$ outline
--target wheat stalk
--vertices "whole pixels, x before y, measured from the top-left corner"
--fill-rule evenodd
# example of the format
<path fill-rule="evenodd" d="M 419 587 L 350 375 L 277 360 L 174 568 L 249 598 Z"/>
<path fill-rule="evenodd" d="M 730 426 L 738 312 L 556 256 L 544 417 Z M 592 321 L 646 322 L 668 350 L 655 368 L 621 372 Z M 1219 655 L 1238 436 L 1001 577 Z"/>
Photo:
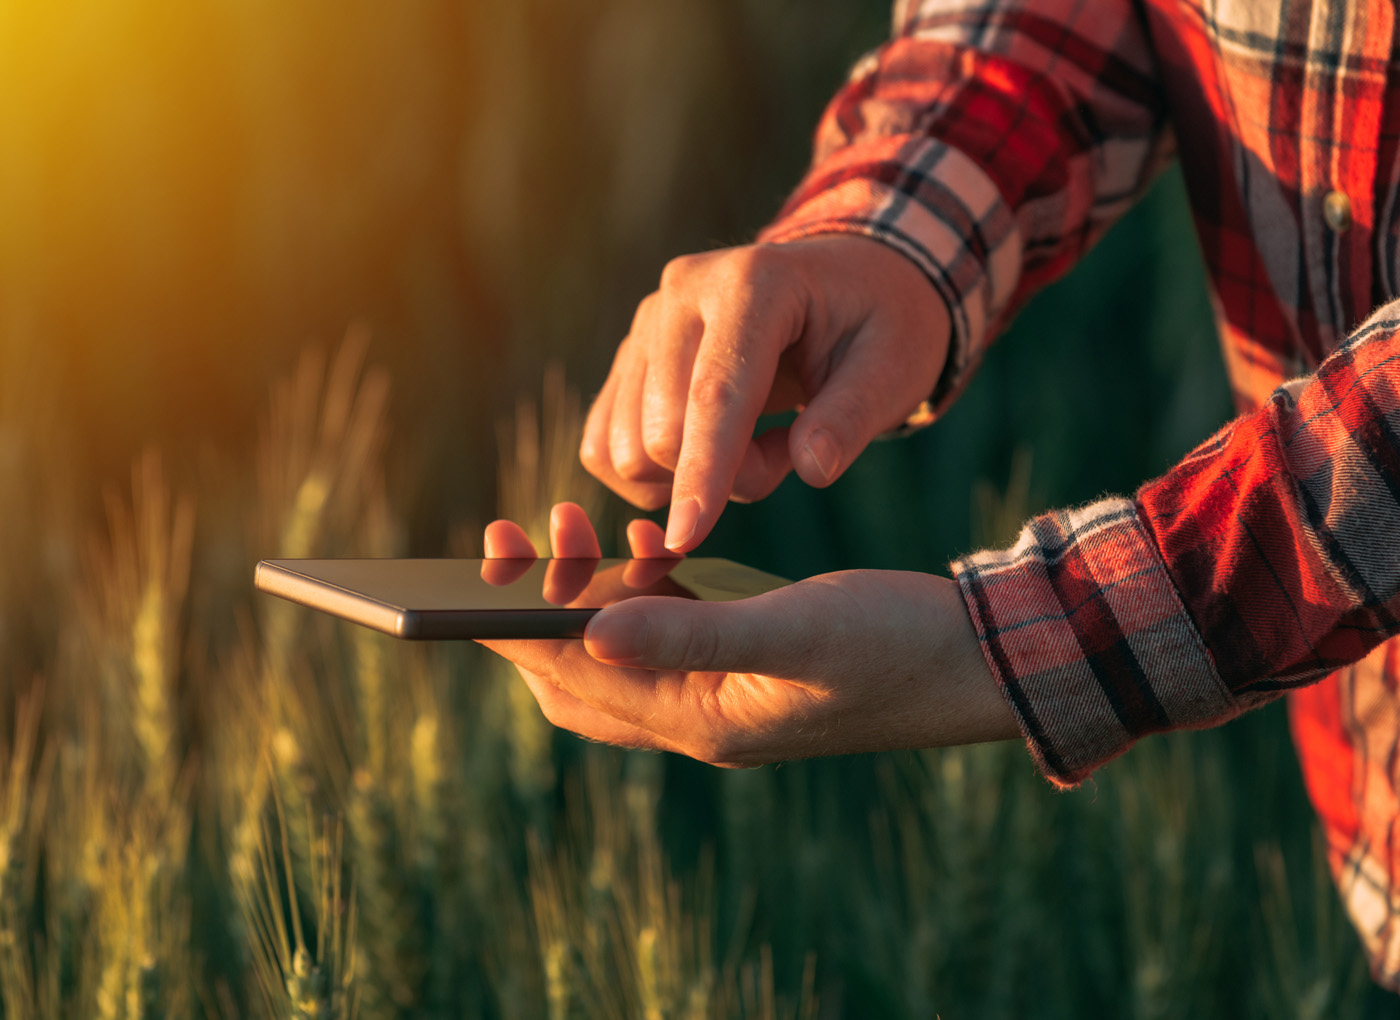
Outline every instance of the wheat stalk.
<path fill-rule="evenodd" d="M 160 810 L 154 804 L 125 804 L 113 790 L 103 809 L 109 820 L 103 831 L 114 840 L 104 851 L 104 880 L 95 902 L 97 941 L 100 972 L 94 1004 L 100 1016 L 128 1018 L 179 1015 L 189 1007 L 192 970 L 189 940 L 191 906 L 185 857 L 190 833 L 187 813 L 177 808 Z M 182 802 L 189 797 L 188 776 L 181 779 L 174 794 Z"/>
<path fill-rule="evenodd" d="M 0 785 L 0 1003 L 6 1017 L 26 1018 L 39 1016 L 44 1005 L 34 979 L 36 969 L 43 975 L 47 955 L 29 936 L 39 866 L 42 831 L 53 761 L 52 754 L 41 750 L 41 727 L 45 686 L 37 681 L 21 699 L 15 714 L 13 739 L 9 744 L 3 785 Z"/>
<path fill-rule="evenodd" d="M 771 971 L 740 971 L 736 943 L 724 967 L 715 966 L 710 918 L 713 896 L 705 854 L 695 880 L 684 885 L 670 873 L 653 819 L 661 778 L 654 756 L 598 751 L 585 757 L 583 781 L 571 774 L 566 789 L 570 823 L 553 853 L 545 851 L 536 837 L 530 840 L 529 886 L 537 948 L 549 1015 L 570 1015 L 574 1008 L 591 1017 L 725 1017 L 747 1015 L 773 1016 L 778 1001 Z M 757 1005 L 742 998 L 743 986 L 764 991 Z M 800 1004 L 810 1013 L 816 995 L 808 987 Z"/>
<path fill-rule="evenodd" d="M 368 347 L 368 331 L 352 328 L 328 369 L 320 352 L 309 350 L 302 355 L 292 375 L 274 385 L 267 414 L 261 426 L 256 463 L 258 510 L 253 522 L 251 546 L 261 556 L 294 558 L 345 552 L 375 493 L 382 492 L 381 457 L 387 434 L 388 379 L 383 372 L 363 366 Z M 260 601 L 266 669 L 273 695 L 285 679 L 297 647 L 303 613 L 277 599 Z"/>
<path fill-rule="evenodd" d="M 292 375 L 274 385 L 267 415 L 261 427 L 256 464 L 260 510 L 254 529 L 254 547 L 288 558 L 311 556 L 323 548 L 333 552 L 352 534 L 364 509 L 363 497 L 375 490 L 387 428 L 388 379 L 382 371 L 364 368 L 369 339 L 366 329 L 352 328 L 328 367 L 319 351 L 311 348 L 301 356 Z"/>
<path fill-rule="evenodd" d="M 360 952 L 365 964 L 363 1009 L 370 1020 L 395 1016 L 414 1007 L 417 1002 L 423 973 L 422 932 L 414 903 L 404 879 L 407 872 L 401 851 L 399 832 L 391 804 L 375 777 L 363 768 L 354 773 L 349 805 L 348 821 L 357 877 L 358 906 L 364 921 L 360 931 Z"/>
<path fill-rule="evenodd" d="M 286 854 L 287 863 L 295 878 L 291 886 L 298 898 L 309 894 L 313 887 L 310 856 L 314 835 L 314 820 L 320 816 L 323 801 L 315 774 L 305 755 L 301 742 L 289 726 L 279 726 L 274 731 L 271 741 L 273 792 L 280 811 L 279 826 L 291 838 Z"/>
<path fill-rule="evenodd" d="M 357 722 L 366 767 L 376 776 L 386 776 L 389 767 L 387 743 L 390 734 L 399 724 L 396 701 L 387 693 L 402 686 L 393 668 L 399 658 L 390 654 L 393 640 L 366 628 L 356 627 L 350 636 L 354 647 L 352 677 L 358 712 Z M 373 493 L 366 497 L 363 517 L 354 539 L 355 555 L 381 558 L 394 556 L 398 551 L 397 531 L 381 482 Z"/>
<path fill-rule="evenodd" d="M 162 804 L 170 798 L 181 764 L 178 674 L 180 647 L 179 625 L 189 578 L 194 529 L 194 507 L 192 495 L 171 493 L 159 455 L 149 450 L 134 467 L 130 504 L 111 491 L 107 493 L 107 531 L 91 539 L 87 549 L 87 583 L 80 589 L 79 604 L 97 657 L 109 682 L 108 697 L 128 720 L 139 755 L 139 771 L 151 799 Z"/>
<path fill-rule="evenodd" d="M 272 770 L 265 765 L 272 753 L 273 730 L 264 701 L 258 647 L 246 625 L 229 663 L 217 675 L 218 682 L 207 696 L 212 722 L 207 728 L 210 734 L 215 810 L 225 835 L 224 850 L 226 869 L 236 900 L 259 881 L 258 854 L 263 831 L 264 815 L 272 785 Z"/>
<path fill-rule="evenodd" d="M 564 501 L 578 502 L 597 523 L 604 509 L 603 490 L 581 465 L 578 456 L 584 418 L 579 394 L 566 380 L 562 365 L 553 361 L 544 369 L 540 402 L 526 396 L 517 402 L 513 418 L 500 421 L 497 426 L 499 462 L 498 475 L 498 513 L 521 524 L 538 548 L 547 548 L 549 515 L 554 504 Z"/>
<path fill-rule="evenodd" d="M 498 513 L 522 526 L 538 550 L 548 548 L 548 521 L 555 502 L 577 501 L 596 523 L 604 508 L 601 489 L 580 465 L 577 453 L 584 425 L 580 396 L 566 381 L 562 366 L 552 362 L 544 371 L 541 402 L 525 397 L 517 402 L 513 418 L 498 422 Z M 518 792 L 528 802 L 535 802 L 554 789 L 557 780 L 552 751 L 554 729 L 543 716 L 528 689 L 518 682 L 512 669 L 498 669 L 502 679 L 511 744 L 511 775 Z"/>
<path fill-rule="evenodd" d="M 440 743 L 438 714 L 432 710 L 418 713 L 410 734 L 408 762 L 411 781 L 417 867 L 425 885 L 438 878 L 443 862 L 445 821 L 444 816 L 445 781 Z"/>
<path fill-rule="evenodd" d="M 291 830 L 287 826 L 288 816 L 280 800 L 275 798 L 277 837 L 264 825 L 259 838 L 255 880 L 238 888 L 238 904 L 250 942 L 252 968 L 257 991 L 268 1016 L 299 1020 L 353 1020 L 358 1011 L 358 983 L 355 950 L 359 917 L 354 898 L 343 884 L 343 829 L 339 822 L 324 819 L 316 836 L 300 851 L 309 862 L 314 892 L 312 917 L 304 920 L 296 891 Z M 315 939 L 308 939 L 305 921 L 315 922 Z"/>

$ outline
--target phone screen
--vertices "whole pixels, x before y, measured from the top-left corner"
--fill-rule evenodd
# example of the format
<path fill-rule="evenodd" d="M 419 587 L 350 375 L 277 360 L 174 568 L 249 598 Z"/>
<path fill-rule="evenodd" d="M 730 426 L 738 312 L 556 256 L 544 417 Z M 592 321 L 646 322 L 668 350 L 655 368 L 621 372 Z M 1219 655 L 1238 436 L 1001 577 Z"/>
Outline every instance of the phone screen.
<path fill-rule="evenodd" d="M 266 560 L 258 564 L 254 583 L 258 589 L 405 639 L 446 639 L 580 636 L 592 615 L 604 606 L 639 595 L 659 595 L 716 601 L 731 601 L 771 591 L 789 581 L 722 558 L 682 559 L 358 559 Z"/>

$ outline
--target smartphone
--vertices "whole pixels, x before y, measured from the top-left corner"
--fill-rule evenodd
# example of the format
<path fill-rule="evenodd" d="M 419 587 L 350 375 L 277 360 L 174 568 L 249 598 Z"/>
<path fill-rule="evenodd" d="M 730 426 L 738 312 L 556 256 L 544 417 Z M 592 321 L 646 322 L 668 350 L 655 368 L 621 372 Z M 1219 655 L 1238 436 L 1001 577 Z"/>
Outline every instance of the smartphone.
<path fill-rule="evenodd" d="M 780 588 L 792 582 L 731 561 L 717 558 L 662 559 L 304 559 L 262 560 L 254 570 L 257 589 L 401 638 L 423 640 L 581 637 L 589 620 L 600 608 L 637 595 L 661 595 L 719 602 L 742 599 Z"/>

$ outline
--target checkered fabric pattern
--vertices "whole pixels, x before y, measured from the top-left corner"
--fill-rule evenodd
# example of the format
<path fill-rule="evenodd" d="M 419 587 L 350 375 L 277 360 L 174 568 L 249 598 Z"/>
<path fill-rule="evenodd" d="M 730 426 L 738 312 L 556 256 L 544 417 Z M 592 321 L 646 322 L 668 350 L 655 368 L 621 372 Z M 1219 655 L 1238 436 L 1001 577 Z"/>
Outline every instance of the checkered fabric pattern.
<path fill-rule="evenodd" d="M 861 61 L 820 122 L 814 166 L 762 239 L 777 242 L 828 232 L 856 233 L 885 240 L 918 263 L 954 313 L 953 350 L 933 398 L 936 411 L 957 397 L 992 338 L 1032 291 L 1070 268 L 1178 150 L 1217 307 L 1225 359 L 1240 416 L 1135 496 L 1035 518 L 1011 550 L 977 553 L 953 564 L 989 665 L 1018 717 L 1034 759 L 1055 784 L 1075 784 L 1146 732 L 1217 724 L 1285 692 L 1305 780 L 1324 827 L 1332 870 L 1381 983 L 1400 989 L 1400 801 L 1400 520 L 1400 301 L 1400 72 L 1393 5 L 1375 0 L 1210 0 L 900 0 L 892 41 Z"/>

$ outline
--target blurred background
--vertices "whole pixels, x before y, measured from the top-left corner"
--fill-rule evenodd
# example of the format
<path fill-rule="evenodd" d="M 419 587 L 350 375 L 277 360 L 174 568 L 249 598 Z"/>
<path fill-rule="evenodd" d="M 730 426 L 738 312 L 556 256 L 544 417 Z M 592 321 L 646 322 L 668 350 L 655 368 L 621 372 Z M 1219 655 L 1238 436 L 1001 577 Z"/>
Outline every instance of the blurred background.
<path fill-rule="evenodd" d="M 881 37 L 889 16 L 876 5 L 521 0 L 391 6 L 357 3 L 11 4 L 0 13 L 0 324 L 7 364 L 45 370 L 82 435 L 80 455 L 93 473 L 117 472 L 144 443 L 237 442 L 250 434 L 266 382 L 306 344 L 334 345 L 352 322 L 369 327 L 372 359 L 391 369 L 397 395 L 395 458 L 414 462 L 414 515 L 428 544 L 447 519 L 491 503 L 493 420 L 557 358 L 581 387 L 597 386 L 638 299 L 652 287 L 667 256 L 750 238 L 802 171 L 810 127 L 848 60 Z"/>
<path fill-rule="evenodd" d="M 537 514 L 548 492 L 597 503 L 615 528 L 626 514 L 562 467 L 539 483 L 535 471 L 573 402 L 596 391 L 635 308 L 671 256 L 752 239 L 803 173 L 817 115 L 854 61 L 889 33 L 883 0 L 300 0 L 19 1 L 0 4 L 0 546 L 9 568 L 0 586 L 3 732 L 21 734 L 30 676 L 55 676 L 43 725 L 60 761 L 110 759 L 120 782 L 101 802 L 164 803 L 179 786 L 165 757 L 213 748 L 191 789 L 193 829 L 232 839 L 258 755 L 214 740 L 222 690 L 249 661 L 248 742 L 276 760 L 272 787 L 348 817 L 347 855 L 370 893 L 383 818 L 413 848 L 434 832 L 411 808 L 421 763 L 491 820 L 515 907 L 466 891 L 450 925 L 432 904 L 458 901 L 439 857 L 421 857 L 416 902 L 437 931 L 465 932 L 472 917 L 528 919 L 539 945 L 504 964 L 486 935 L 468 935 L 387 982 L 371 935 L 360 936 L 364 1015 L 526 1015 L 577 1016 L 569 973 L 570 881 L 596 890 L 600 864 L 550 870 L 569 813 L 635 820 L 615 859 L 641 868 L 637 897 L 670 904 L 651 839 L 700 904 L 703 932 L 673 946 L 678 975 L 726 974 L 732 994 L 657 1006 L 656 925 L 622 939 L 628 1015 L 796 1015 L 928 1016 L 961 1003 L 969 1015 L 1328 1015 L 1366 999 L 1361 959 L 1329 890 L 1278 705 L 1223 731 L 1149 741 L 1078 794 L 1051 794 L 1019 748 L 808 763 L 729 777 L 679 759 L 621 756 L 605 767 L 504 692 L 482 713 L 467 680 L 486 668 L 466 650 L 430 662 L 336 631 L 299 632 L 250 597 L 251 562 L 279 551 L 472 554 L 480 526 L 501 511 Z M 1069 278 L 1030 303 L 945 421 L 905 441 L 878 444 L 832 489 L 814 493 L 792 478 L 764 503 L 730 509 L 702 549 L 794 577 L 856 566 L 943 570 L 955 554 L 1009 539 L 1029 512 L 1134 490 L 1227 420 L 1229 401 L 1180 177 L 1172 170 Z M 261 1001 L 241 985 L 240 921 L 211 923 L 202 911 L 247 918 L 235 851 L 200 866 L 174 854 L 207 963 L 187 982 L 209 1015 L 232 1016 Z M 103 980 L 73 991 L 74 1013 L 147 986 L 152 959 L 109 947 L 111 929 L 63 965 L 87 959 Z M 167 672 L 149 669 L 140 590 L 170 565 Z M 112 665 L 115 730 L 84 729 L 85 654 Z M 303 352 L 345 350 L 323 393 L 352 407 L 344 435 L 317 418 L 322 363 Z M 245 964 L 295 999 L 293 957 L 268 950 Z M 30 825 L 63 834 L 62 792 L 86 772 L 58 764 L 50 811 Z M 380 675 L 414 677 L 412 707 L 386 709 Z M 59 909 L 38 896 L 8 910 L 0 893 L 0 928 Z M 13 957 L 0 951 L 1 1016 L 27 1015 L 15 1005 Z M 129 900 L 96 912 L 75 892 L 71 917 L 145 917 Z M 461 745 L 433 759 L 427 735 L 452 732 Z M 188 519 L 170 488 L 198 492 L 197 525 Z M 708 937 L 733 956 L 705 964 Z M 372 372 L 357 385 L 362 338 Z M 815 894 L 851 885 L 839 904 Z"/>
<path fill-rule="evenodd" d="M 586 396 L 601 383 L 614 347 L 669 256 L 751 239 L 802 174 L 816 117 L 856 57 L 886 36 L 891 12 L 882 0 L 485 0 L 417 3 L 402 9 L 367 3 L 64 3 L 7 3 L 0 14 L 0 338 L 6 373 L 41 373 L 75 429 L 85 475 L 113 478 L 145 444 L 236 446 L 250 437 L 267 383 L 309 343 L 331 348 L 353 323 L 369 328 L 371 360 L 389 368 L 396 394 L 392 462 L 402 466 L 395 494 L 422 552 L 441 545 L 450 521 L 479 517 L 494 505 L 494 423 L 555 359 Z M 1029 310 L 966 402 L 936 432 L 877 455 L 824 500 L 797 499 L 812 530 L 793 536 L 811 571 L 838 565 L 936 564 L 971 540 L 968 489 L 977 478 L 1005 476 L 1015 449 L 1030 450 L 1035 501 L 1061 502 L 1132 489 L 1223 420 L 1228 408 L 1177 182 L 1174 177 L 1068 288 Z M 839 523 L 854 514 L 879 524 L 877 544 L 865 546 Z M 773 517 L 768 507 L 738 513 L 725 545 Z"/>

